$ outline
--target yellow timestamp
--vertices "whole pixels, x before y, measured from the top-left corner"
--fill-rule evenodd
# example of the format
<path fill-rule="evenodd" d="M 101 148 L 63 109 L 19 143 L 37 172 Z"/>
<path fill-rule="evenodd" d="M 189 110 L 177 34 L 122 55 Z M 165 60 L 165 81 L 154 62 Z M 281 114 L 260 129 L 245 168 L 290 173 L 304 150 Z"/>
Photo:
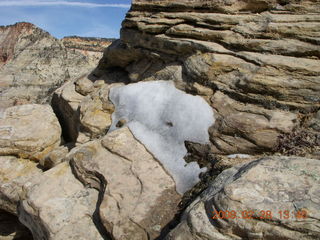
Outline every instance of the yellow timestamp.
<path fill-rule="evenodd" d="M 306 219 L 307 217 L 307 211 L 303 210 L 294 211 L 284 210 L 280 210 L 276 212 L 274 212 L 270 210 L 263 210 L 259 211 L 249 210 L 237 211 L 233 210 L 229 211 L 219 211 L 215 210 L 214 212 L 213 210 L 213 215 L 212 219 L 263 219 L 267 219 L 271 220 L 275 218 L 280 219 Z"/>

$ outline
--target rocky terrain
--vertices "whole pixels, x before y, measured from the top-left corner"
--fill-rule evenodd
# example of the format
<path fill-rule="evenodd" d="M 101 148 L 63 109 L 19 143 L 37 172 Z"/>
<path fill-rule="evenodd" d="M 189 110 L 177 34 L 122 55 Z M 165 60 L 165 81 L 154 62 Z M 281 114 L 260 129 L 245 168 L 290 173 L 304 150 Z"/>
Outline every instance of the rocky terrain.
<path fill-rule="evenodd" d="M 0 238 L 7 239 L 40 239 L 114 239 L 118 240 L 141 239 L 191 240 L 238 239 L 320 239 L 320 233 L 320 83 L 320 4 L 319 0 L 301 1 L 264 0 L 160 1 L 135 0 L 122 24 L 121 38 L 109 45 L 95 69 L 81 67 L 82 61 L 72 66 L 73 71 L 81 70 L 86 73 L 69 75 L 69 79 L 48 78 L 48 84 L 63 85 L 54 91 L 50 105 L 39 101 L 6 108 L 0 114 Z M 200 170 L 200 181 L 187 191 L 179 191 L 177 179 L 188 186 L 187 172 L 174 167 L 180 160 L 171 157 L 184 152 L 184 167 Z M 67 52 L 71 50 L 80 55 L 98 48 L 90 39 L 79 44 L 77 38 L 68 38 L 61 41 L 55 40 Z M 11 42 L 9 36 L 2 51 L 2 63 L 0 79 L 8 80 L 9 59 L 17 53 L 9 51 Z M 204 121 L 209 113 L 214 120 Z M 175 163 L 168 168 L 167 159 Z M 30 59 L 26 51 L 24 61 Z M 208 122 L 212 125 L 202 131 Z M 163 89 L 169 91 L 161 95 Z"/>
<path fill-rule="evenodd" d="M 0 108 L 16 105 L 30 103 L 45 103 L 49 101 L 51 96 L 55 89 L 62 85 L 65 81 L 79 77 L 87 73 L 94 68 L 102 56 L 103 49 L 109 45 L 111 41 L 107 39 L 93 39 L 89 40 L 80 38 L 66 38 L 59 40 L 53 37 L 48 33 L 30 23 L 21 22 L 13 25 L 0 27 L 0 87 L 1 95 Z M 91 44 L 91 49 L 86 45 Z"/>

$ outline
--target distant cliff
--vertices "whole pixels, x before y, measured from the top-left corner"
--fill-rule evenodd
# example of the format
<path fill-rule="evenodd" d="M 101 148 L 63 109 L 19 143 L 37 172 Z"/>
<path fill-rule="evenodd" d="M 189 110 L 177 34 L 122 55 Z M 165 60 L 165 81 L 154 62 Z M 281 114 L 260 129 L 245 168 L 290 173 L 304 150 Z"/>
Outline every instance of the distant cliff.
<path fill-rule="evenodd" d="M 65 47 L 72 49 L 77 49 L 85 51 L 99 52 L 103 52 L 115 39 L 111 38 L 101 38 L 87 37 L 71 36 L 67 36 L 69 37 L 65 37 L 61 40 Z"/>
<path fill-rule="evenodd" d="M 81 37 L 66 38 L 59 40 L 53 37 L 47 32 L 30 23 L 23 22 L 12 25 L 6 26 L 0 26 L 0 107 L 4 107 L 26 103 L 45 103 L 50 97 L 52 92 L 64 82 L 67 80 L 79 77 L 94 68 L 100 59 L 103 51 L 112 42 L 106 39 L 80 38 Z"/>

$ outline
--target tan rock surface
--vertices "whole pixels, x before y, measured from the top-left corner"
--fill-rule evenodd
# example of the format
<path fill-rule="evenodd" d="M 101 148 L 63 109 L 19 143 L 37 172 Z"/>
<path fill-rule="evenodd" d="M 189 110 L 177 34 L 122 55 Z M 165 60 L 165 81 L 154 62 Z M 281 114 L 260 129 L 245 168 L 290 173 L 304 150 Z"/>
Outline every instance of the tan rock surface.
<path fill-rule="evenodd" d="M 19 206 L 19 220 L 30 229 L 33 235 L 34 239 L 79 239 L 83 240 L 94 239 L 103 239 L 95 225 L 93 217 L 98 197 L 98 192 L 93 189 L 87 189 L 75 178 L 71 171 L 70 166 L 65 162 L 46 172 L 24 185 L 25 196 Z"/>
<path fill-rule="evenodd" d="M 33 179 L 38 177 L 43 172 L 37 167 L 37 163 L 26 159 L 21 159 L 10 156 L 0 156 L 0 209 L 1 209 L 16 215 L 17 213 L 17 206 L 20 201 L 23 194 L 23 185 Z"/>
<path fill-rule="evenodd" d="M 54 148 L 60 144 L 61 136 L 61 128 L 57 119 L 51 107 L 48 105 L 29 104 L 27 105 L 16 106 L 5 109 L 1 114 L 0 121 L 0 155 L 13 155 L 38 161 Z"/>
<path fill-rule="evenodd" d="M 58 147 L 57 147 L 50 152 L 43 158 L 39 161 L 39 164 L 45 169 L 49 169 L 54 167 L 62 162 L 66 161 L 65 160 L 65 158 L 69 151 L 68 146 L 60 146 Z"/>
<path fill-rule="evenodd" d="M 102 80 L 98 80 L 93 83 L 87 78 L 90 76 L 85 76 L 77 80 L 68 82 L 54 92 L 52 102 L 53 108 L 58 116 L 64 130 L 64 140 L 67 142 L 76 143 L 74 142 L 82 143 L 106 134 L 111 124 L 111 115 L 114 111 L 114 107 L 108 97 L 109 91 L 111 87 L 116 86 L 113 84 L 107 84 Z"/>
<path fill-rule="evenodd" d="M 100 88 L 98 88 L 91 94 L 85 98 L 83 100 L 80 104 L 80 122 L 82 131 L 88 133 L 91 138 L 105 135 L 111 125 L 111 115 L 114 109 L 113 104 L 109 101 L 108 96 L 111 85 L 105 85 Z"/>

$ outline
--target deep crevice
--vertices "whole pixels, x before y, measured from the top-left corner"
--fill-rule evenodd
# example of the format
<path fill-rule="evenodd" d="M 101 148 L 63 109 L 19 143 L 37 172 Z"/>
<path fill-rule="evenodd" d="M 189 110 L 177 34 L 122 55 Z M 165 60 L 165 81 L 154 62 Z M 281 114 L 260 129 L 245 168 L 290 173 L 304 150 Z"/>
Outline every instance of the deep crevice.
<path fill-rule="evenodd" d="M 6 239 L 10 236 L 12 240 L 33 240 L 33 237 L 29 229 L 20 222 L 17 217 L 10 213 L 3 210 L 0 210 L 0 239 Z"/>
<path fill-rule="evenodd" d="M 78 172 L 80 170 L 76 164 L 72 159 L 70 163 L 71 170 L 76 179 L 82 183 L 85 186 L 96 189 L 98 192 L 98 199 L 96 204 L 96 208 L 92 216 L 92 220 L 94 224 L 99 232 L 102 238 L 106 240 L 112 240 L 114 239 L 110 233 L 107 230 L 103 224 L 101 218 L 100 211 L 100 207 L 104 198 L 105 190 L 106 190 L 107 182 L 103 175 L 95 171 L 94 172 L 83 170 L 85 171 L 84 175 L 90 175 L 95 177 L 91 177 L 91 180 L 96 180 L 99 185 L 99 187 L 93 186 L 92 187 L 90 183 L 86 182 L 85 177 L 84 178 L 79 175 Z"/>

